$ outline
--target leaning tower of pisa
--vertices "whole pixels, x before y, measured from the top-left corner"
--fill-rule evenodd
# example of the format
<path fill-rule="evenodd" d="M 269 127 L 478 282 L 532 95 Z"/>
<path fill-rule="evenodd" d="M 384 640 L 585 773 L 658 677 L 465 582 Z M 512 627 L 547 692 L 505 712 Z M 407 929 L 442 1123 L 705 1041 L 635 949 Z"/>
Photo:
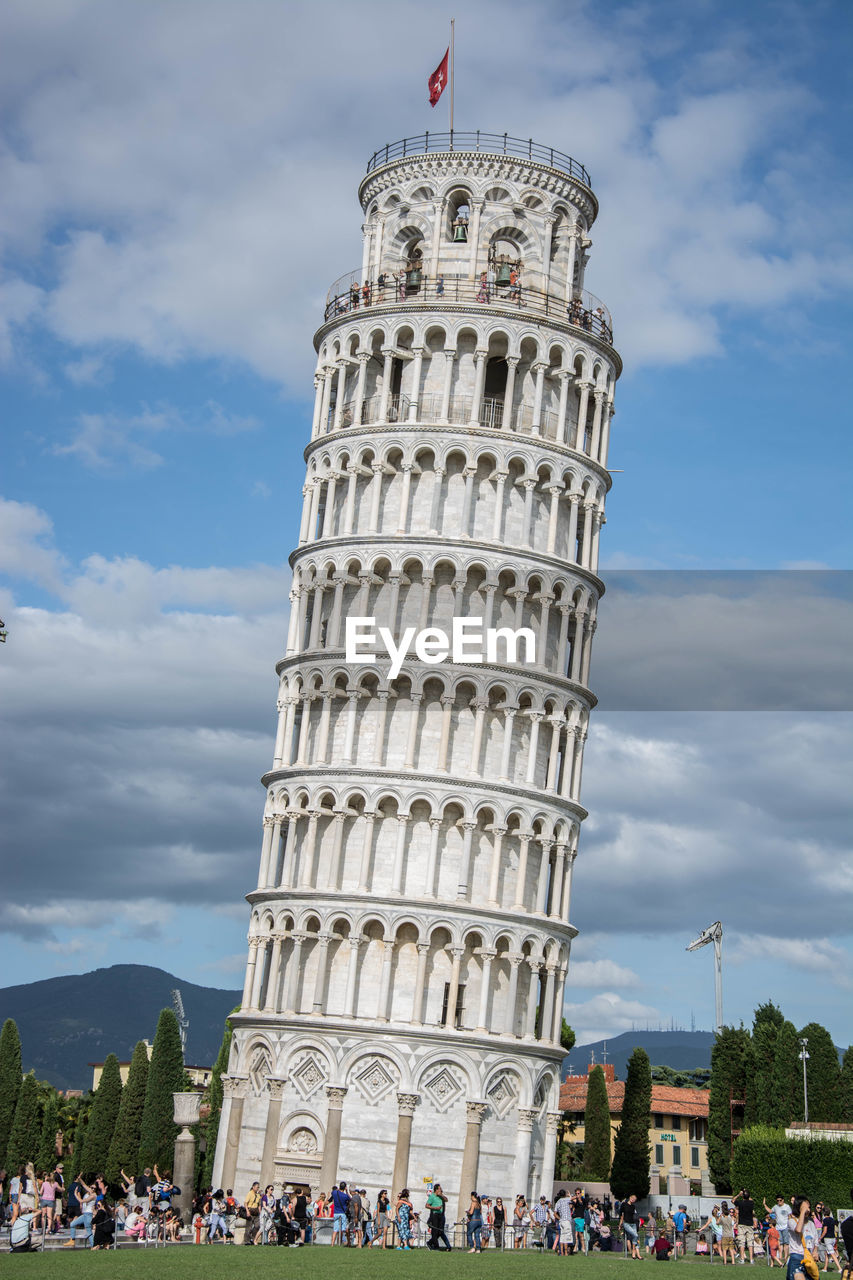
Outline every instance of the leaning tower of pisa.
<path fill-rule="evenodd" d="M 593 697 L 589 689 L 590 650 L 602 585 L 597 575 L 614 386 L 621 368 L 606 307 L 584 290 L 596 203 L 585 168 L 564 154 L 511 136 L 457 133 L 409 138 L 375 153 L 358 190 L 364 218 L 362 265 L 332 285 L 317 335 L 316 391 L 285 656 L 278 662 L 278 728 L 269 772 L 258 883 L 252 891 L 248 962 L 224 1092 L 214 1181 L 244 1193 L 251 1181 L 303 1182 L 326 1192 L 341 1178 L 375 1191 L 440 1180 L 455 1212 L 473 1188 L 507 1197 L 551 1188 L 557 1139 L 561 1013 L 571 945 L 571 880 L 578 847 L 582 754 Z M 437 661 L 435 650 L 407 651 L 396 673 L 381 642 L 346 656 L 347 619 L 370 618 L 398 638 L 409 628 L 451 631 L 454 617 L 534 637 L 534 649 L 500 636 L 493 651 Z"/>

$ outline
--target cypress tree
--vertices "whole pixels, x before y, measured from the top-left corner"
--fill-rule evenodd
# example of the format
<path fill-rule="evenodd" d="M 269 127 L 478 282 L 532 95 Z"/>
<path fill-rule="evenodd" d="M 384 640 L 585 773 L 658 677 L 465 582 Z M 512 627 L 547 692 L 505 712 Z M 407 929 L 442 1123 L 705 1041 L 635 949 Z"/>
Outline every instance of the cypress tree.
<path fill-rule="evenodd" d="M 23 1165 L 36 1159 L 40 1142 L 42 1121 L 40 1100 L 40 1089 L 33 1072 L 29 1072 L 23 1079 L 18 1097 L 12 1129 L 7 1150 L 7 1168 L 16 1170 Z"/>
<path fill-rule="evenodd" d="M 52 1090 L 44 1109 L 39 1145 L 36 1161 L 38 1173 L 51 1173 L 55 1168 L 58 1157 L 56 1147 L 56 1138 L 61 1126 L 59 1099 L 56 1091 Z"/>
<path fill-rule="evenodd" d="M 747 1125 L 761 1124 L 770 1125 L 775 1123 L 775 1103 L 773 1087 L 773 1073 L 778 1032 L 784 1021 L 781 1011 L 770 1001 L 757 1007 L 754 1014 L 746 1114 L 745 1121 Z"/>
<path fill-rule="evenodd" d="M 173 1120 L 173 1093 L 184 1091 L 185 1077 L 179 1027 L 174 1012 L 168 1008 L 161 1011 L 156 1032 L 149 1066 L 140 1132 L 139 1167 L 159 1165 L 161 1172 L 171 1170 L 178 1127 Z"/>
<path fill-rule="evenodd" d="M 809 1120 L 816 1122 L 830 1122 L 839 1120 L 841 1076 L 837 1050 L 830 1034 L 822 1025 L 813 1022 L 808 1024 L 800 1031 L 799 1037 L 808 1039 L 807 1051 L 810 1057 L 807 1063 L 808 1099 Z"/>
<path fill-rule="evenodd" d="M 22 1084 L 22 1063 L 20 1038 L 16 1024 L 13 1019 L 6 1019 L 0 1032 L 0 1167 L 11 1168 L 7 1153 L 18 1099 Z"/>
<path fill-rule="evenodd" d="M 743 1100 L 746 1096 L 746 1074 L 751 1062 L 750 1033 L 742 1027 L 724 1027 L 717 1035 L 711 1058 L 711 1074 L 709 1096 L 708 1145 L 709 1172 L 718 1194 L 730 1194 L 729 1169 L 732 1144 L 731 1132 L 733 1126 L 740 1129 L 743 1125 L 740 1110 L 732 1111 L 732 1099 Z"/>
<path fill-rule="evenodd" d="M 775 1112 L 771 1121 L 775 1127 L 784 1127 L 796 1119 L 803 1119 L 802 1065 L 798 1057 L 800 1048 L 796 1030 L 791 1022 L 785 1020 L 779 1030 L 777 1036 L 772 1080 Z"/>
<path fill-rule="evenodd" d="M 116 1055 L 111 1053 L 106 1057 L 98 1086 L 95 1092 L 78 1167 L 87 1179 L 99 1173 L 104 1173 L 120 1107 L 122 1094 L 122 1086 L 119 1063 Z"/>
<path fill-rule="evenodd" d="M 635 1048 L 629 1058 L 623 1103 L 621 1122 L 616 1132 L 610 1180 L 611 1191 L 620 1200 L 633 1193 L 641 1200 L 650 1192 L 650 1149 L 649 1134 L 651 1118 L 651 1067 L 647 1053 L 641 1048 Z"/>
<path fill-rule="evenodd" d="M 560 1043 L 565 1053 L 570 1053 L 575 1044 L 576 1038 L 576 1033 L 563 1016 L 561 1022 Z"/>
<path fill-rule="evenodd" d="M 219 1052 L 212 1071 L 208 1094 L 210 1113 L 204 1125 L 204 1130 L 206 1146 L 201 1179 L 202 1186 L 212 1186 L 214 1159 L 223 1099 L 222 1075 L 227 1072 L 232 1036 L 233 1032 L 230 1020 L 226 1019 L 223 1036 Z"/>
<path fill-rule="evenodd" d="M 585 1127 L 583 1172 L 586 1179 L 605 1182 L 609 1180 L 611 1157 L 611 1129 L 608 1093 L 603 1069 L 597 1065 L 589 1072 L 584 1123 Z"/>
<path fill-rule="evenodd" d="M 146 1044 L 139 1040 L 134 1049 L 127 1082 L 122 1092 L 121 1101 L 106 1163 L 106 1176 L 109 1183 L 118 1183 L 122 1167 L 131 1178 L 140 1173 L 142 1168 L 138 1163 L 141 1124 L 145 1098 L 149 1064 Z"/>
<path fill-rule="evenodd" d="M 853 1044 L 845 1050 L 842 1061 L 839 1094 L 840 1120 L 844 1123 L 853 1123 Z"/>

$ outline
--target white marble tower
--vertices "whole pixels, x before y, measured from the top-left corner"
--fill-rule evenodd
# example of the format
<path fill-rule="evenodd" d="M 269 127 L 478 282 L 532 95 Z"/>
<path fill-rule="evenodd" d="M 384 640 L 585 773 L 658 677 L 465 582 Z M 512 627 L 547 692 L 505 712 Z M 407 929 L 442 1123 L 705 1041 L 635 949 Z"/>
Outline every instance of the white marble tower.
<path fill-rule="evenodd" d="M 408 139 L 376 153 L 360 186 L 364 242 L 362 266 L 333 285 L 315 344 L 319 355 L 299 545 L 293 553 L 292 609 L 286 654 L 279 662 L 279 721 L 267 792 L 259 882 L 252 892 L 248 966 L 235 1032 L 216 1156 L 215 1181 L 243 1193 L 251 1181 L 304 1181 L 327 1192 L 340 1177 L 375 1191 L 440 1179 L 455 1211 L 473 1187 L 508 1198 L 551 1186 L 557 1136 L 561 1013 L 573 928 L 569 921 L 572 871 L 578 847 L 582 754 L 593 697 L 587 686 L 600 584 L 597 573 L 614 384 L 621 368 L 607 310 L 583 290 L 596 203 L 585 169 L 561 153 L 507 136 L 457 133 Z M 479 617 L 487 627 L 532 628 L 538 644 L 534 663 L 500 650 L 493 661 L 429 664 L 410 653 L 393 680 L 386 655 L 346 663 L 345 620 L 370 615 L 399 635 L 406 626 L 450 628 L 452 617 Z"/>

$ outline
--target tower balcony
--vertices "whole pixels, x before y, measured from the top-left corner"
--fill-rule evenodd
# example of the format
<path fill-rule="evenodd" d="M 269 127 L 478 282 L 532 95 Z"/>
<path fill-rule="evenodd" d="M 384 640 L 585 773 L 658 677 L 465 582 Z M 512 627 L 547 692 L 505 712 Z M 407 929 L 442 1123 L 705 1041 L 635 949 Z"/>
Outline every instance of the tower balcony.
<path fill-rule="evenodd" d="M 584 166 L 565 153 L 536 143 L 531 139 L 522 139 L 505 134 L 495 134 L 479 131 L 456 131 L 448 132 L 427 132 L 390 143 L 373 154 L 367 164 L 367 175 L 383 166 L 413 156 L 434 153 L 470 153 L 513 157 L 530 161 L 559 171 L 591 188 L 590 178 Z"/>
<path fill-rule="evenodd" d="M 436 310 L 446 305 L 460 304 L 476 308 L 516 311 L 522 316 L 546 317 L 591 334 L 609 344 L 613 345 L 613 330 L 610 312 L 600 299 L 585 290 L 568 299 L 562 294 L 525 285 L 521 278 L 502 280 L 499 272 L 493 280 L 484 272 L 485 279 L 471 280 L 469 276 L 439 273 L 434 278 L 402 269 L 396 273 L 386 270 L 373 279 L 363 280 L 359 271 L 351 271 L 334 282 L 327 295 L 323 321 L 328 322 L 345 315 L 367 312 L 397 311 L 414 307 Z"/>

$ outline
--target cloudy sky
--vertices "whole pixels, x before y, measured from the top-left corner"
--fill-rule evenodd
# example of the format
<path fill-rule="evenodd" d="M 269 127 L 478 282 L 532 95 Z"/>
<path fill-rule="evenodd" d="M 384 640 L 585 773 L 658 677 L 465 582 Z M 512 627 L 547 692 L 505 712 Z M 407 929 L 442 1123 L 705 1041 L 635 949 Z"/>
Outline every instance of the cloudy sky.
<path fill-rule="evenodd" d="M 10 631 L 0 656 L 3 739 L 0 986 L 122 961 L 158 964 L 192 981 L 239 987 L 245 955 L 245 892 L 256 876 L 263 795 L 257 779 L 272 758 L 275 664 L 287 629 L 288 553 L 297 537 L 303 449 L 309 426 L 314 333 L 329 283 L 361 261 L 357 184 L 371 151 L 402 135 L 446 127 L 445 105 L 429 110 L 425 79 L 443 54 L 451 8 L 362 0 L 356 5 L 194 0 L 6 0 L 0 49 L 0 383 L 3 412 L 0 494 L 0 612 Z M 726 1019 L 737 1021 L 770 997 L 799 1025 L 816 1018 L 845 1045 L 851 1036 L 851 619 L 849 489 L 851 248 L 850 79 L 853 9 L 834 2 L 500 3 L 471 0 L 457 12 L 456 125 L 535 138 L 584 162 L 602 205 L 586 282 L 610 307 L 626 371 L 618 387 L 603 560 L 614 588 L 602 607 L 592 679 L 603 701 L 589 738 L 583 796 L 589 808 L 572 907 L 579 937 L 566 1011 L 582 1039 L 670 1021 L 713 1023 L 712 956 L 683 954 L 693 935 L 719 917 L 726 928 Z"/>

